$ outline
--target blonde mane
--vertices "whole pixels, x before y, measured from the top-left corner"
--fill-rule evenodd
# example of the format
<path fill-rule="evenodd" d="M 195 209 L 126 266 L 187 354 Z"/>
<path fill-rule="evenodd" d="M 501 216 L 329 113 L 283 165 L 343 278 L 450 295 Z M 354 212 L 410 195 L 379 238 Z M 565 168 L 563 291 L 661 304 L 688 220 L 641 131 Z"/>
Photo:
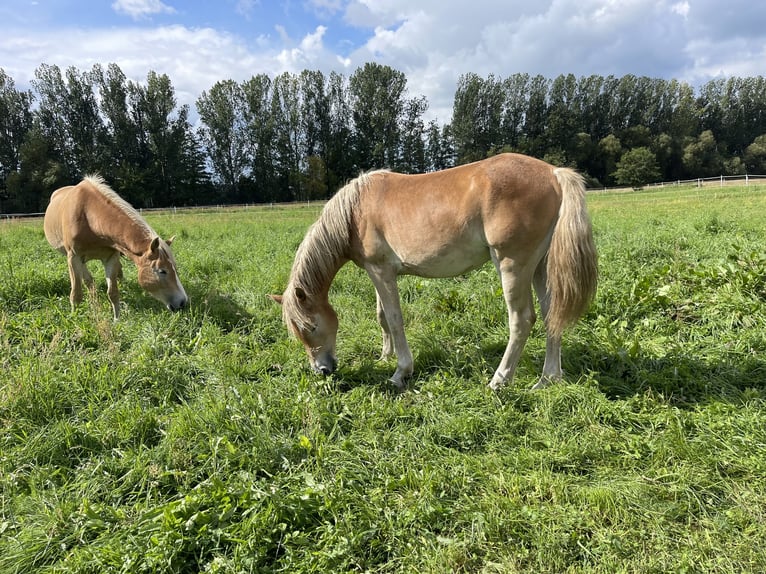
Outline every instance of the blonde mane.
<path fill-rule="evenodd" d="M 350 237 L 350 231 L 360 194 L 369 185 L 371 177 L 387 170 L 377 170 L 362 174 L 345 185 L 327 202 L 318 219 L 309 229 L 297 250 L 289 281 L 284 293 L 283 302 L 283 316 L 287 325 L 305 329 L 310 326 L 311 319 L 294 294 L 298 287 L 311 296 L 320 292 L 328 286 L 348 252 Z"/>
<path fill-rule="evenodd" d="M 110 203 L 116 207 L 132 220 L 136 224 L 144 230 L 149 237 L 157 235 L 132 205 L 131 205 L 119 195 L 109 186 L 101 175 L 97 174 L 91 174 L 84 177 L 84 181 L 88 182 L 96 188 Z"/>

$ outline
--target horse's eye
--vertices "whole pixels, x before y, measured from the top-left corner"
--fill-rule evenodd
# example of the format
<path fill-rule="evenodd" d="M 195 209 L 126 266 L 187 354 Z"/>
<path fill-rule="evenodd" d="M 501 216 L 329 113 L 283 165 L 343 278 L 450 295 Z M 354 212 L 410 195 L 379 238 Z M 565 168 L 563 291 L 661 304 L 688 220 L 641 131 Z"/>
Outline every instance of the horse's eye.
<path fill-rule="evenodd" d="M 166 269 L 158 268 L 159 269 L 155 269 L 155 273 L 156 273 L 159 275 L 164 276 L 168 273 Z"/>

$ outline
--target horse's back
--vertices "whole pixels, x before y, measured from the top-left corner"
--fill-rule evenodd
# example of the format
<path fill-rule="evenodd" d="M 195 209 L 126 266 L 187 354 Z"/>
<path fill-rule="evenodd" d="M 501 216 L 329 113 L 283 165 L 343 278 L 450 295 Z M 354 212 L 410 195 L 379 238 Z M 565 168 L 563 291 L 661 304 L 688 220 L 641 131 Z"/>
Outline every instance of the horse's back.
<path fill-rule="evenodd" d="M 54 249 L 64 252 L 75 247 L 80 238 L 92 235 L 92 231 L 89 227 L 87 209 L 92 200 L 92 194 L 97 193 L 87 181 L 83 181 L 76 185 L 65 186 L 54 191 L 50 199 L 44 218 L 44 231 L 48 241 Z"/>
<path fill-rule="evenodd" d="M 364 253 L 363 258 L 373 257 L 390 249 L 402 263 L 403 271 L 434 276 L 449 276 L 461 273 L 481 264 L 489 258 L 488 247 L 510 246 L 520 253 L 533 253 L 551 232 L 561 204 L 561 192 L 553 172 L 554 167 L 540 160 L 517 154 L 502 154 L 488 159 L 428 174 L 408 175 L 386 172 L 375 174 L 361 197 L 360 247 Z"/>

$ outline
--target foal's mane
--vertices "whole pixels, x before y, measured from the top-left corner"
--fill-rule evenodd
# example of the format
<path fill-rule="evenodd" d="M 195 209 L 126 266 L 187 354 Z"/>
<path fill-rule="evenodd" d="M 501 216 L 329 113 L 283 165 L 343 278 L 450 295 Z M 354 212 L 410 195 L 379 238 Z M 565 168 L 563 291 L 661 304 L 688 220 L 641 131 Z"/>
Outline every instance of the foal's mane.
<path fill-rule="evenodd" d="M 101 175 L 97 174 L 86 175 L 84 181 L 88 182 L 96 188 L 105 198 L 110 203 L 116 207 L 121 211 L 133 222 L 139 227 L 146 232 L 149 237 L 153 237 L 156 234 L 136 210 L 136 209 L 120 196 L 109 186 Z"/>
<path fill-rule="evenodd" d="M 297 250 L 289 281 L 284 293 L 283 302 L 283 315 L 289 327 L 293 323 L 300 328 L 310 327 L 311 318 L 295 296 L 295 292 L 298 287 L 311 296 L 328 287 L 342 260 L 347 257 L 354 214 L 359 201 L 359 196 L 368 185 L 372 176 L 386 170 L 377 170 L 362 174 L 345 185 L 327 202 L 318 219 L 309 229 Z"/>

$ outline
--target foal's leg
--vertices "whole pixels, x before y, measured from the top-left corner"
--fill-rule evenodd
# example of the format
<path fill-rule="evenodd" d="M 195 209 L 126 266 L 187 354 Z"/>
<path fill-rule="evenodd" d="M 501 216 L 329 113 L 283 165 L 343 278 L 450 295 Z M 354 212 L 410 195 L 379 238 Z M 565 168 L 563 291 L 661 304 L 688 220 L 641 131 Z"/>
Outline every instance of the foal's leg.
<path fill-rule="evenodd" d="M 375 267 L 367 267 L 366 270 L 375 287 L 389 332 L 397 358 L 397 369 L 389 380 L 401 389 L 405 386 L 405 380 L 413 373 L 413 357 L 405 336 L 399 294 L 396 279 L 396 273 L 392 270 Z"/>
<path fill-rule="evenodd" d="M 71 288 L 70 293 L 70 303 L 73 310 L 78 304 L 82 302 L 83 296 L 82 287 L 83 279 L 86 279 L 86 285 L 88 276 L 92 284 L 92 277 L 88 271 L 85 263 L 79 255 L 70 250 L 67 254 L 68 269 L 69 271 Z"/>
<path fill-rule="evenodd" d="M 553 381 L 561 379 L 562 375 L 561 360 L 561 335 L 552 335 L 546 324 L 546 352 L 542 375 L 538 381 L 532 388 L 533 390 L 543 388 Z M 533 279 L 533 283 L 540 305 L 542 314 L 544 319 L 547 317 L 550 306 L 550 294 L 547 288 L 546 260 L 544 258 L 537 268 Z"/>
<path fill-rule="evenodd" d="M 499 259 L 493 249 L 492 258 L 501 280 L 504 296 L 508 311 L 509 333 L 509 338 L 505 352 L 502 359 L 489 384 L 490 388 L 496 391 L 512 380 L 525 344 L 535 320 L 535 315 L 532 297 L 530 271 L 524 265 L 507 258 Z"/>
<path fill-rule="evenodd" d="M 112 307 L 114 320 L 119 319 L 120 305 L 120 299 L 118 287 L 118 279 L 122 277 L 122 269 L 119 252 L 115 252 L 108 258 L 103 260 L 105 272 L 107 288 L 107 294 Z"/>
<path fill-rule="evenodd" d="M 377 318 L 382 330 L 382 351 L 380 359 L 382 360 L 390 358 L 394 353 L 394 344 L 380 297 L 376 289 L 376 312 Z"/>

